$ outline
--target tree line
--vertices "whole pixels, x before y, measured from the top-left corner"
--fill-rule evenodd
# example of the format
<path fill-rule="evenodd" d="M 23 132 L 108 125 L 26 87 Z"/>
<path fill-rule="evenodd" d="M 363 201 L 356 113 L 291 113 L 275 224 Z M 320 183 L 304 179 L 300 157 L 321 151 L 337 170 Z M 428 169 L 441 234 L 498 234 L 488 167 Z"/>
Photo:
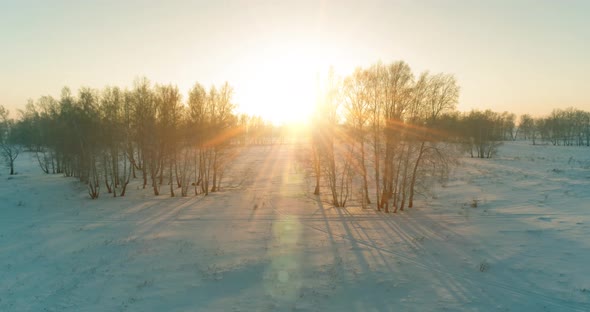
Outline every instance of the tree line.
<path fill-rule="evenodd" d="M 396 212 L 412 206 L 416 195 L 426 193 L 433 181 L 445 178 L 459 151 L 466 152 L 472 157 L 493 158 L 501 141 L 523 139 L 536 144 L 590 146 L 590 113 L 572 108 L 556 110 L 546 117 L 532 117 L 526 113 L 518 118 L 513 113 L 475 110 L 462 113 L 456 110 L 460 88 L 455 78 L 449 74 L 424 72 L 416 76 L 407 63 L 400 61 L 389 64 L 377 63 L 365 68 L 358 68 L 347 77 L 337 77 L 331 72 L 321 88 L 314 114 L 310 122 L 309 154 L 305 158 L 315 179 L 314 194 L 326 187 L 332 205 L 342 207 L 354 197 L 364 207 L 373 202 L 379 210 Z M 31 151 L 43 172 L 75 177 L 87 184 L 90 197 L 97 198 L 102 189 L 113 196 L 124 196 L 131 178 L 141 178 L 143 188 L 151 188 L 156 196 L 168 185 L 171 197 L 179 188 L 181 196 L 214 192 L 221 186 L 225 169 L 233 157 L 235 145 L 284 143 L 287 128 L 273 125 L 260 117 L 236 113 L 232 100 L 233 88 L 227 83 L 207 89 L 197 82 L 184 101 L 176 85 L 151 84 L 145 77 L 135 80 L 132 88 L 108 87 L 103 89 L 81 88 L 75 96 L 68 87 L 64 88 L 59 98 L 44 96 L 27 104 L 17 120 L 11 119 L 6 109 L 0 105 L 0 154 L 9 168 L 11 175 L 15 173 L 14 162 L 23 149 Z"/>
<path fill-rule="evenodd" d="M 475 110 L 464 113 L 455 112 L 442 115 L 441 123 L 451 139 L 461 144 L 472 157 L 491 158 L 496 154 L 498 146 L 504 141 L 514 141 L 519 140 L 530 141 L 533 145 L 542 144 L 551 144 L 557 146 L 590 146 L 590 112 L 572 108 L 565 109 L 555 109 L 547 116 L 533 117 L 529 114 L 523 114 L 517 119 L 516 114 L 505 112 L 501 113 L 488 110 L 483 111 Z"/>
<path fill-rule="evenodd" d="M 103 189 L 113 196 L 124 196 L 131 178 L 141 178 L 143 188 L 152 188 L 154 195 L 159 195 L 162 187 L 169 187 L 170 195 L 175 197 L 175 190 L 180 189 L 181 196 L 187 196 L 191 190 L 196 194 L 207 194 L 218 190 L 223 179 L 224 169 L 231 158 L 231 145 L 240 132 L 235 107 L 232 101 L 233 89 L 228 83 L 207 89 L 197 82 L 191 90 L 185 103 L 176 85 L 151 84 L 146 78 L 136 79 L 131 90 L 115 87 L 107 87 L 101 90 L 81 88 L 75 96 L 67 87 L 63 89 L 59 98 L 44 96 L 35 101 L 29 101 L 19 120 L 10 122 L 11 131 L 4 131 L 11 139 L 11 146 L 20 146 L 32 151 L 41 169 L 46 173 L 58 173 L 77 178 L 88 185 L 88 191 L 91 198 L 97 198 Z"/>
<path fill-rule="evenodd" d="M 574 108 L 563 109 L 555 109 L 549 116 L 534 118 L 527 114 L 521 116 L 519 128 L 523 139 L 532 141 L 533 145 L 539 143 L 566 146 L 590 146 L 590 112 L 588 112 Z"/>

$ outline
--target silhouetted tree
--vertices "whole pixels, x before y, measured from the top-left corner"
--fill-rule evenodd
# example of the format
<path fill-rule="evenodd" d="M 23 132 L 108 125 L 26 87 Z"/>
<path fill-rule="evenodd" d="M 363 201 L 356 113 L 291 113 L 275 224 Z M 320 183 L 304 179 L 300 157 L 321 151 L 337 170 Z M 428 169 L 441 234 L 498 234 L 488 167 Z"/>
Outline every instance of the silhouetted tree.
<path fill-rule="evenodd" d="M 16 130 L 15 127 L 15 121 L 9 118 L 9 111 L 0 105 L 0 154 L 8 167 L 10 175 L 15 175 L 14 162 L 22 151 L 22 146 L 18 143 Z"/>

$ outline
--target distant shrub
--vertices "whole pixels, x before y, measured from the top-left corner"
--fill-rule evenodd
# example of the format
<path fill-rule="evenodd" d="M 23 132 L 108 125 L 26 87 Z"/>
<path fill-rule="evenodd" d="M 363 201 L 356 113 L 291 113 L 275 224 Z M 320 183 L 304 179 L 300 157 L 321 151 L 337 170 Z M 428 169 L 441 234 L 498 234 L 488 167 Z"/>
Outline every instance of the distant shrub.
<path fill-rule="evenodd" d="M 485 272 L 489 270 L 490 266 L 485 260 L 481 262 L 479 267 L 479 271 L 481 272 Z"/>

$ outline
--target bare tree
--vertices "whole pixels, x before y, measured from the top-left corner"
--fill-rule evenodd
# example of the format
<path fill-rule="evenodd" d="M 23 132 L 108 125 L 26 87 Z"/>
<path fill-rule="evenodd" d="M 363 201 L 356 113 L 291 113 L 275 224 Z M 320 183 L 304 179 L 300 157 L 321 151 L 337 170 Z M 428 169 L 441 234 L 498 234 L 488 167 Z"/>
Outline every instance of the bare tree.
<path fill-rule="evenodd" d="M 366 70 L 367 96 L 367 100 L 369 103 L 369 119 L 371 135 L 371 143 L 373 151 L 374 178 L 375 184 L 375 193 L 377 206 L 377 210 L 381 210 L 381 198 L 380 194 L 381 190 L 381 178 L 380 174 L 381 168 L 382 141 L 383 125 L 384 124 L 383 109 L 382 81 L 381 76 L 384 71 L 384 67 L 381 63 L 377 63 Z"/>
<path fill-rule="evenodd" d="M 369 119 L 370 106 L 368 101 L 367 88 L 367 73 L 358 67 L 350 78 L 344 79 L 344 93 L 346 113 L 346 120 L 351 127 L 353 132 L 352 136 L 358 146 L 360 157 L 358 163 L 355 167 L 359 169 L 363 182 L 362 189 L 362 202 L 369 205 L 371 202 L 369 197 L 365 150 L 365 142 L 366 136 L 365 129 Z"/>
<path fill-rule="evenodd" d="M 397 177 L 395 165 L 396 153 L 401 152 L 399 143 L 402 138 L 400 134 L 403 127 L 403 114 L 411 102 L 412 88 L 414 77 L 409 66 L 405 62 L 401 61 L 387 66 L 383 76 L 384 82 L 383 90 L 384 100 L 383 110 L 385 122 L 384 134 L 385 140 L 385 150 L 382 175 L 382 193 L 380 205 L 387 213 L 389 209 L 390 200 L 398 188 L 397 186 L 399 182 L 395 177 Z M 405 180 L 406 175 L 402 176 Z M 394 199 L 394 205 L 397 203 Z M 411 151 L 407 150 L 408 154 Z"/>
<path fill-rule="evenodd" d="M 433 131 L 437 126 L 439 116 L 444 112 L 454 110 L 458 101 L 459 93 L 459 87 L 455 79 L 452 75 L 439 74 L 432 77 L 428 77 L 428 72 L 421 75 L 414 89 L 414 107 L 415 117 L 410 119 L 415 121 L 417 125 L 416 129 L 419 147 L 417 153 L 413 166 L 409 190 L 409 200 L 408 207 L 413 207 L 413 203 L 416 185 L 418 170 L 424 157 L 430 152 L 437 159 L 444 164 L 448 164 L 446 153 L 442 153 L 437 146 L 437 141 L 441 140 L 441 133 L 437 133 Z"/>
<path fill-rule="evenodd" d="M 232 102 L 233 94 L 233 89 L 226 81 L 220 88 L 217 96 L 211 99 L 211 113 L 212 129 L 214 133 L 212 144 L 213 144 L 213 176 L 211 193 L 220 189 L 225 167 L 228 161 L 228 151 L 230 147 L 231 139 L 236 136 L 235 127 L 237 119 L 233 112 L 235 106 Z"/>
<path fill-rule="evenodd" d="M 6 164 L 9 168 L 10 175 L 15 175 L 14 163 L 17 158 L 22 150 L 22 146 L 17 143 L 17 139 L 15 136 L 15 132 L 14 130 L 15 124 L 14 120 L 9 119 L 9 111 L 0 105 L 0 153 Z"/>
<path fill-rule="evenodd" d="M 159 150 L 158 154 L 160 158 L 159 164 L 160 172 L 160 182 L 163 178 L 164 169 L 167 165 L 168 171 L 168 183 L 170 187 L 170 196 L 175 197 L 174 188 L 175 184 L 173 178 L 177 159 L 178 143 L 178 129 L 180 117 L 182 115 L 180 103 L 181 97 L 177 88 L 171 85 L 160 85 L 156 87 L 155 99 L 157 108 L 158 124 Z"/>
<path fill-rule="evenodd" d="M 523 138 L 526 140 L 530 138 L 532 138 L 534 130 L 534 119 L 528 114 L 524 114 L 520 116 L 520 120 L 518 128 L 522 134 Z"/>
<path fill-rule="evenodd" d="M 330 70 L 325 87 L 319 99 L 317 106 L 317 113 L 318 119 L 315 120 L 312 147 L 314 162 L 314 171 L 316 171 L 316 192 L 319 193 L 319 185 L 321 175 L 325 178 L 330 189 L 331 199 L 332 204 L 336 207 L 343 207 L 346 203 L 350 189 L 350 185 L 344 185 L 350 183 L 350 161 L 349 157 L 344 157 L 341 162 L 337 158 L 336 143 L 340 146 L 351 143 L 349 141 L 337 142 L 343 132 L 338 123 L 338 115 L 340 90 L 340 86 L 335 77 L 333 70 Z"/>

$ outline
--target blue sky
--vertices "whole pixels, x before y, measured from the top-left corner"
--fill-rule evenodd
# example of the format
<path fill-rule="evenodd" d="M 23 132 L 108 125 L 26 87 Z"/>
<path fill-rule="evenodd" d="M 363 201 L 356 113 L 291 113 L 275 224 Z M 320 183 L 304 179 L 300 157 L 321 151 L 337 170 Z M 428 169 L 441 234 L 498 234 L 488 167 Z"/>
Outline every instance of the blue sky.
<path fill-rule="evenodd" d="M 275 104 L 275 110 L 288 109 L 296 103 L 282 100 L 310 86 L 317 72 L 332 64 L 341 75 L 350 72 L 357 66 L 366 66 L 379 60 L 386 62 L 405 59 L 418 75 L 423 70 L 455 74 L 462 88 L 459 107 L 462 111 L 474 108 L 522 113 L 547 114 L 554 108 L 577 107 L 590 111 L 590 97 L 586 75 L 590 70 L 590 1 L 250 1 L 22 1 L 0 0 L 0 104 L 13 109 L 23 107 L 28 99 L 48 94 L 58 96 L 61 88 L 66 85 L 74 89 L 84 86 L 101 88 L 107 85 L 131 86 L 135 77 L 144 75 L 156 82 L 177 84 L 184 94 L 197 80 L 205 85 L 218 84 L 227 80 L 235 89 L 235 101 L 245 110 L 256 113 L 260 101 Z M 304 102 L 306 97 L 294 98 Z"/>

